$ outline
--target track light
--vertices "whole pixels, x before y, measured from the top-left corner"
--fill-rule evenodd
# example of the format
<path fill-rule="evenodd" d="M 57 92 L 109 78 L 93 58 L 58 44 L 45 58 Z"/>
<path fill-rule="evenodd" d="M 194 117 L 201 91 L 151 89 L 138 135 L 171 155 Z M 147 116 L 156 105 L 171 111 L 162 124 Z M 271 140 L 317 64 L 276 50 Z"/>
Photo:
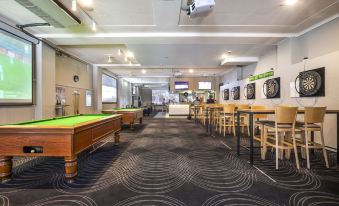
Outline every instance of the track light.
<path fill-rule="evenodd" d="M 95 31 L 96 31 L 96 24 L 94 20 L 92 22 L 92 30 Z"/>
<path fill-rule="evenodd" d="M 77 11 L 77 4 L 76 0 L 72 0 L 72 11 Z"/>
<path fill-rule="evenodd" d="M 128 58 L 132 58 L 133 59 L 134 58 L 134 54 L 132 52 L 128 51 L 126 54 L 126 55 Z"/>
<path fill-rule="evenodd" d="M 125 54 L 124 61 L 127 62 L 128 60 L 128 58 Z"/>
<path fill-rule="evenodd" d="M 118 54 L 120 57 L 122 53 L 121 50 L 122 49 L 118 49 Z"/>

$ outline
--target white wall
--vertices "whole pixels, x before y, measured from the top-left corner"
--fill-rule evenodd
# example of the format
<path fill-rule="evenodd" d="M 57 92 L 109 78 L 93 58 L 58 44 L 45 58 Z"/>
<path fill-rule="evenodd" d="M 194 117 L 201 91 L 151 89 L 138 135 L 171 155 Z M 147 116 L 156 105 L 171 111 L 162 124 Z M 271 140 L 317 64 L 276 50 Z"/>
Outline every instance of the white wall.
<path fill-rule="evenodd" d="M 275 77 L 281 77 L 281 98 L 272 100 L 262 99 L 261 92 L 263 83 L 266 79 L 256 81 L 256 100 L 245 100 L 243 96 L 243 87 L 249 82 L 248 78 L 240 81 L 236 81 L 236 67 L 222 77 L 219 80 L 225 84 L 221 89 L 220 94 L 220 103 L 226 103 L 226 101 L 222 100 L 222 91 L 227 88 L 231 89 L 235 86 L 241 86 L 241 100 L 236 101 L 232 100 L 227 103 L 247 103 L 261 105 L 266 105 L 271 108 L 279 104 L 292 105 L 301 107 L 306 106 L 326 106 L 330 109 L 339 109 L 339 97 L 338 93 L 339 85 L 339 65 L 338 61 L 339 57 L 339 18 L 338 18 L 310 32 L 299 37 L 287 39 L 280 43 L 276 49 L 270 51 L 261 57 L 258 63 L 244 67 L 244 77 L 248 77 L 252 74 L 254 75 L 266 72 L 271 68 L 274 68 Z M 308 57 L 307 69 L 315 69 L 321 67 L 325 67 L 326 85 L 326 97 L 310 98 L 290 98 L 290 82 L 294 82 L 297 75 L 302 71 L 304 65 L 302 61 L 303 57 Z M 336 115 L 327 115 L 325 119 L 325 137 L 327 146 L 333 147 L 337 147 L 336 132 Z"/>

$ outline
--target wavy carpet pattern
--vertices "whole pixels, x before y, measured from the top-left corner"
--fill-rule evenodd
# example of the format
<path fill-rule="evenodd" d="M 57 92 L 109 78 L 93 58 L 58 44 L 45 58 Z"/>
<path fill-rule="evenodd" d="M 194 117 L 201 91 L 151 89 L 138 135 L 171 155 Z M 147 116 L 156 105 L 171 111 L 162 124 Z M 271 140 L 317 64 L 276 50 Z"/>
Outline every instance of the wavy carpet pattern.
<path fill-rule="evenodd" d="M 331 160 L 332 168 L 326 169 L 320 152 L 316 152 L 312 157 L 312 170 L 307 170 L 303 159 L 301 171 L 297 171 L 293 161 L 281 161 L 279 170 L 275 171 L 274 153 L 269 154 L 265 161 L 260 160 L 258 151 L 256 151 L 255 168 L 248 164 L 248 151 L 241 149 L 244 154 L 240 158 L 236 156 L 235 147 L 236 137 L 210 136 L 206 135 L 204 128 L 186 119 L 159 119 L 147 118 L 142 125 L 136 125 L 135 130 L 123 130 L 121 137 L 121 143 L 116 145 L 112 142 L 112 138 L 108 138 L 109 142 L 92 153 L 89 149 L 78 156 L 78 178 L 73 184 L 67 184 L 64 178 L 64 163 L 62 158 L 45 157 L 41 158 L 14 158 L 13 179 L 6 183 L 0 184 L 0 206 L 18 205 L 41 206 L 47 205 L 96 206 L 102 205 L 123 206 L 151 205 L 178 206 L 200 205 L 205 206 L 234 205 L 260 205 L 264 206 L 285 205 L 303 206 L 308 205 L 339 205 L 339 172 L 334 165 L 335 159 L 335 153 L 329 154 Z M 242 137 L 241 144 L 248 144 L 248 138 Z"/>

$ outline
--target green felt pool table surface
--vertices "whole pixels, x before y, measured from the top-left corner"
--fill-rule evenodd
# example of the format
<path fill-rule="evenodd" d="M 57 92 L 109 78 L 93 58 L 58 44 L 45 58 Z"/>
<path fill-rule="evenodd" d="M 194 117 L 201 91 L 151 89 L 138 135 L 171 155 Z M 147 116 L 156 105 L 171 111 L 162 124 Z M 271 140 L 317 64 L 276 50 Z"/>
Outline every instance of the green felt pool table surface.
<path fill-rule="evenodd" d="M 68 126 L 66 127 L 76 126 L 76 125 L 95 120 L 102 119 L 113 115 L 107 114 L 87 114 L 85 115 L 79 115 L 71 116 L 59 117 L 51 119 L 46 119 L 34 121 L 25 122 L 21 122 L 16 124 L 12 124 L 12 125 L 35 126 Z"/>

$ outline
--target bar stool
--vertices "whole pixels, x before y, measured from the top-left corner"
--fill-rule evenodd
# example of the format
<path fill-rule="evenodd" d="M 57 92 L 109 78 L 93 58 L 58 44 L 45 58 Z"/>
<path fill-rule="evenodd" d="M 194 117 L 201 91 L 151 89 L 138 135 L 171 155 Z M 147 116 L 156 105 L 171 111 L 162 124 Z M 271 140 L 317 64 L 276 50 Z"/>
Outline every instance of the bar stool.
<path fill-rule="evenodd" d="M 267 146 L 275 148 L 276 152 L 276 169 L 279 169 L 279 152 L 281 155 L 281 160 L 283 157 L 283 150 L 287 150 L 289 156 L 291 149 L 294 149 L 294 152 L 297 169 L 300 168 L 297 149 L 297 145 L 295 137 L 296 118 L 298 107 L 291 107 L 279 106 L 275 108 L 275 122 L 264 123 L 264 142 L 263 146 L 264 151 L 266 151 Z M 285 133 L 291 133 L 290 139 L 292 140 L 292 143 L 285 141 Z M 268 134 L 272 129 L 275 133 L 274 137 L 270 137 Z M 283 132 L 284 136 L 280 136 Z"/>
<path fill-rule="evenodd" d="M 306 148 L 307 168 L 310 169 L 310 163 L 309 150 L 310 148 L 315 149 L 322 149 L 325 162 L 327 168 L 329 168 L 329 166 L 327 154 L 325 146 L 323 130 L 323 126 L 324 118 L 326 111 L 326 107 L 305 107 L 305 109 L 304 122 L 297 122 L 297 128 L 301 130 L 303 133 L 302 142 L 297 145 L 301 146 L 304 151 Z M 309 134 L 312 132 L 320 132 L 321 143 L 320 144 L 315 142 L 311 140 Z M 304 152 L 302 152 L 302 156 L 304 156 Z"/>
<path fill-rule="evenodd" d="M 247 114 L 241 114 L 240 117 L 240 123 L 242 128 L 242 132 L 244 132 L 244 131 L 245 126 L 247 129 L 248 135 L 250 134 L 249 129 L 249 115 Z M 239 105 L 238 104 L 237 109 L 241 110 L 244 109 L 250 109 L 250 105 L 246 104 L 241 104 L 243 105 Z"/>
<path fill-rule="evenodd" d="M 220 134 L 222 133 L 222 128 L 223 130 L 223 134 L 225 137 L 226 133 L 226 129 L 228 128 L 232 128 L 232 131 L 234 136 L 236 135 L 235 128 L 235 110 L 236 106 L 233 104 L 228 104 L 224 106 L 223 110 L 220 114 L 219 118 Z"/>
<path fill-rule="evenodd" d="M 266 114 L 254 114 L 253 117 L 253 135 L 254 139 L 260 142 L 261 146 L 261 158 L 264 159 L 265 159 L 266 150 L 265 152 L 264 150 L 264 128 L 264 124 L 267 123 L 271 122 L 274 123 L 274 121 L 266 119 L 268 118 L 268 115 Z M 257 105 L 253 105 L 252 107 L 251 105 L 251 110 L 263 110 L 267 108 L 265 106 Z M 257 128 L 259 129 L 260 133 L 260 135 L 256 135 L 256 132 L 255 132 Z"/>

